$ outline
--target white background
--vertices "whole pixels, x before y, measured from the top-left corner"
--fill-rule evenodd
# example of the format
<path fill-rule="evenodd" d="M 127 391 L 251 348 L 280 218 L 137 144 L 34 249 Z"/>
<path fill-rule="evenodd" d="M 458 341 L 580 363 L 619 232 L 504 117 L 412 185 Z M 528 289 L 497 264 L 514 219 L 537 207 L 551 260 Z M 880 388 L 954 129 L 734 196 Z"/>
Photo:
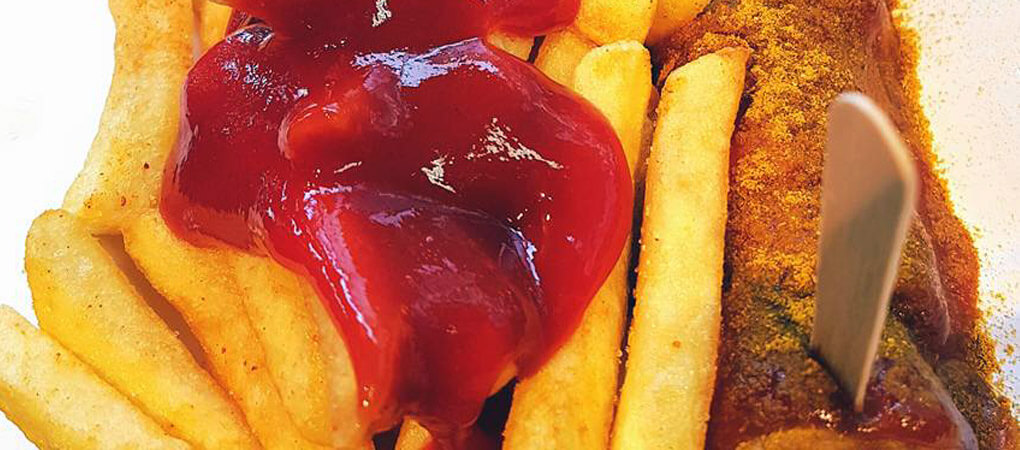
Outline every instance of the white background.
<path fill-rule="evenodd" d="M 113 24 L 105 3 L 98 0 L 73 0 L 37 1 L 3 0 L 4 23 L 0 27 L 0 133 L 0 303 L 9 304 L 34 322 L 29 293 L 23 270 L 24 239 L 32 219 L 45 209 L 59 207 L 65 190 L 83 164 L 86 152 L 96 131 L 113 69 Z M 0 415 L 0 449 L 34 448 L 14 425 Z"/>
<path fill-rule="evenodd" d="M 966 2 L 955 0 L 925 0 L 910 8 L 914 23 L 922 29 L 924 56 L 920 73 L 924 84 L 923 103 L 932 122 L 937 151 L 944 160 L 953 197 L 962 217 L 974 230 L 983 263 L 982 290 L 983 307 L 994 311 L 992 330 L 1002 343 L 1017 343 L 1020 313 L 1020 225 L 1015 214 L 1020 204 L 1020 61 L 1016 27 L 1020 22 L 1020 0 L 990 0 Z M 64 191 L 82 164 L 98 123 L 112 71 L 113 27 L 105 3 L 99 0 L 15 1 L 4 1 L 4 23 L 0 28 L 0 168 L 0 303 L 9 304 L 34 321 L 22 263 L 25 234 L 32 219 L 45 209 L 59 207 Z M 18 430 L 5 419 L 0 417 L 0 449 L 32 448 Z M 1002 355 L 1009 365 L 1004 381 L 1017 400 L 1016 357 Z"/>

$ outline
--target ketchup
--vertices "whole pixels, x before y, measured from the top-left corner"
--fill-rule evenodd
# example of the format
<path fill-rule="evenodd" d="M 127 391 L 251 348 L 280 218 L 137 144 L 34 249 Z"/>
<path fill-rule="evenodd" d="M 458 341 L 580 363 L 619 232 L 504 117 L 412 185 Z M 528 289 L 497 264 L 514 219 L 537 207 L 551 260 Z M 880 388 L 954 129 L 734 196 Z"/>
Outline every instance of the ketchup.
<path fill-rule="evenodd" d="M 312 281 L 347 345 L 361 389 L 362 418 L 373 432 L 389 428 L 404 416 L 415 417 L 446 445 L 461 446 L 485 399 L 509 370 L 525 377 L 535 372 L 575 330 L 588 304 L 618 258 L 629 232 L 632 204 L 631 180 L 621 147 L 610 125 L 594 108 L 517 58 L 485 44 L 479 37 L 498 30 L 534 36 L 569 24 L 578 9 L 577 0 L 237 0 L 231 5 L 254 18 L 206 53 L 190 72 L 185 85 L 180 137 L 169 161 L 160 207 L 173 232 L 197 245 L 226 245 L 269 255 Z"/>

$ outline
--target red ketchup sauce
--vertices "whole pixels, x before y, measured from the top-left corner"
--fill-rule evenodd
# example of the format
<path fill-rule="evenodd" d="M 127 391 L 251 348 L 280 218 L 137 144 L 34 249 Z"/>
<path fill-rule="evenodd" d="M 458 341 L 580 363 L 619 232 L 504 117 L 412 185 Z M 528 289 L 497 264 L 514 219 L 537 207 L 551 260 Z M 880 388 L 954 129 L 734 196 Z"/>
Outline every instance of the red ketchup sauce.
<path fill-rule="evenodd" d="M 577 12 L 577 0 L 364 0 L 328 1 L 236 0 L 232 6 L 258 19 L 233 33 L 198 60 L 185 82 L 180 139 L 170 158 L 160 209 L 174 232 L 197 245 L 223 244 L 269 255 L 313 281 L 348 347 L 361 390 L 363 419 L 372 431 L 382 431 L 408 415 L 421 421 L 439 439 L 457 447 L 503 373 L 515 367 L 520 376 L 532 375 L 573 332 L 588 304 L 620 254 L 631 223 L 632 189 L 625 158 L 612 128 L 594 108 L 520 60 L 485 44 L 479 37 L 499 29 L 534 36 L 568 24 Z"/>

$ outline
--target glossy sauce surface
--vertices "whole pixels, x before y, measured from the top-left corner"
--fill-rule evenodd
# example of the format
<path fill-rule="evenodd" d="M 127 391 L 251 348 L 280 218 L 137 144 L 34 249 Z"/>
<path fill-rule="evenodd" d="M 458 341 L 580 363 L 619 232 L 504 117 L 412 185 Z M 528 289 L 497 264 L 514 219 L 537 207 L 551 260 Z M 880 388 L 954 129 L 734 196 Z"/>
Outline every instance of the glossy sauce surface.
<path fill-rule="evenodd" d="M 231 5 L 266 22 L 245 25 L 212 49 L 194 66 L 185 85 L 181 134 L 168 166 L 161 207 L 168 224 L 178 234 L 199 245 L 225 244 L 270 255 L 311 278 L 347 344 L 361 389 L 364 418 L 372 431 L 382 431 L 405 415 L 416 417 L 444 442 L 461 446 L 483 403 L 507 369 L 526 375 L 534 372 L 573 332 L 590 300 L 614 264 L 629 232 L 633 192 L 626 162 L 614 132 L 598 111 L 512 56 L 488 46 L 478 37 L 500 29 L 533 36 L 570 23 L 577 10 L 577 0 L 506 0 L 474 2 L 460 0 L 312 1 L 297 2 L 246 0 Z"/>

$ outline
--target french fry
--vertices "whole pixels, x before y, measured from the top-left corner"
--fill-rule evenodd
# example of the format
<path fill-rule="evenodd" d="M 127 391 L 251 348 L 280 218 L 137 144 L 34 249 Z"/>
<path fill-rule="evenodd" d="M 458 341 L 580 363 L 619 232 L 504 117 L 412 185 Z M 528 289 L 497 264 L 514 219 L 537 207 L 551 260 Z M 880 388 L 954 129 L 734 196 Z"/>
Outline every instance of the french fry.
<path fill-rule="evenodd" d="M 691 22 L 709 4 L 711 0 L 658 0 L 656 11 L 646 42 L 650 44 L 655 44 L 668 37 L 683 26 Z"/>
<path fill-rule="evenodd" d="M 628 268 L 630 255 L 628 243 L 616 266 L 592 301 L 579 327 L 565 345 L 536 375 L 518 382 L 504 436 L 506 449 L 570 448 L 607 448 L 618 381 L 620 348 L 628 304 Z M 643 128 L 652 91 L 650 56 L 644 46 L 637 42 L 630 41 L 611 44 L 591 51 L 581 61 L 574 76 L 574 89 L 603 112 L 620 137 L 632 171 L 636 167 L 641 154 Z"/>
<path fill-rule="evenodd" d="M 411 419 L 405 419 L 401 427 L 395 450 L 424 450 L 430 448 L 432 441 L 430 434 L 424 427 L 417 422 Z"/>
<path fill-rule="evenodd" d="M 657 0 L 581 0 L 579 9 L 574 26 L 589 38 L 599 45 L 603 45 L 619 41 L 629 40 L 644 42 L 649 32 L 656 9 Z"/>
<path fill-rule="evenodd" d="M 0 305 L 0 408 L 39 448 L 156 449 L 188 449 L 187 444 L 166 434 L 154 420 L 144 414 L 125 397 L 101 379 L 86 365 L 48 336 L 33 327 L 10 307 Z"/>
<path fill-rule="evenodd" d="M 157 210 L 140 217 L 124 230 L 125 249 L 156 289 L 179 310 L 198 339 L 209 358 L 213 374 L 239 405 L 255 435 L 266 448 L 327 448 L 308 441 L 294 424 L 266 367 L 265 354 L 244 308 L 242 299 L 243 291 L 237 284 L 229 256 L 224 249 L 194 247 L 176 237 L 166 226 Z"/>
<path fill-rule="evenodd" d="M 209 0 L 193 0 L 193 4 L 197 34 L 203 52 L 223 39 L 233 11 L 231 7 Z"/>
<path fill-rule="evenodd" d="M 674 71 L 667 79 L 658 108 L 658 121 L 648 168 L 635 308 L 628 343 L 629 354 L 612 440 L 613 449 L 703 449 L 714 384 L 720 324 L 724 242 L 727 208 L 729 145 L 744 84 L 745 69 L 749 51 L 745 48 L 728 48 L 696 60 Z"/>
<path fill-rule="evenodd" d="M 740 448 L 749 450 L 756 449 L 809 450 L 819 449 L 834 450 L 856 450 L 866 446 L 871 448 L 902 449 L 910 448 L 909 444 L 887 440 L 874 439 L 862 442 L 832 429 L 807 426 L 802 426 L 775 432 L 757 437 L 750 441 L 740 444 Z"/>
<path fill-rule="evenodd" d="M 214 381 L 195 361 L 189 352 L 138 294 L 113 260 L 77 219 L 64 211 L 48 211 L 35 220 L 29 232 L 26 247 L 26 269 L 33 294 L 35 311 L 41 328 L 92 367 L 117 389 L 133 400 L 169 433 L 200 448 L 254 448 L 258 446 L 236 407 Z"/>
<path fill-rule="evenodd" d="M 345 345 L 310 282 L 268 258 L 237 253 L 234 257 L 235 273 L 244 292 L 243 298 L 245 307 L 255 329 L 266 355 L 266 366 L 279 390 L 283 403 L 303 435 L 314 442 L 329 446 L 350 447 L 365 443 L 367 439 L 358 419 L 358 386 Z"/>
<path fill-rule="evenodd" d="M 609 121 L 615 130 L 625 152 L 631 174 L 635 174 L 642 158 L 644 124 L 654 88 L 651 81 L 651 67 L 649 51 L 637 41 L 621 41 L 594 49 L 584 56 L 575 70 L 572 84 L 574 91 L 596 106 Z"/>
<path fill-rule="evenodd" d="M 118 234 L 94 236 L 113 260 L 120 271 L 128 280 L 145 302 L 173 332 L 184 345 L 198 364 L 207 372 L 209 365 L 207 356 L 196 338 L 179 312 L 157 291 L 151 285 L 135 264 L 124 248 L 122 236 Z"/>
<path fill-rule="evenodd" d="M 591 302 L 580 325 L 565 345 L 532 377 L 521 380 L 515 389 L 513 402 L 505 430 L 504 449 L 581 448 L 607 448 L 618 379 L 620 349 L 628 297 L 627 270 L 630 252 L 625 250 L 616 266 Z"/>
<path fill-rule="evenodd" d="M 534 65 L 541 71 L 555 81 L 564 86 L 570 86 L 573 82 L 575 70 L 581 59 L 597 46 L 593 42 L 580 33 L 573 29 L 567 29 L 547 35 L 539 50 Z"/>
<path fill-rule="evenodd" d="M 63 208 L 79 217 L 97 234 L 113 234 L 124 224 L 155 205 L 158 199 L 164 163 L 177 137 L 181 88 L 187 71 L 191 66 L 193 53 L 192 32 L 194 19 L 191 0 L 110 0 L 109 5 L 116 24 L 115 65 L 113 78 L 98 132 L 82 170 L 66 194 Z"/>
<path fill-rule="evenodd" d="M 502 32 L 496 32 L 487 36 L 486 41 L 490 44 L 515 56 L 523 60 L 527 61 L 531 53 L 535 38 L 513 35 Z"/>
<path fill-rule="evenodd" d="M 280 391 L 281 400 L 303 434 L 311 440 L 325 445 L 330 441 L 331 415 L 327 413 L 330 403 L 325 364 L 316 342 L 320 337 L 307 305 L 300 282 L 290 282 L 286 269 L 273 267 L 267 259 L 251 255 L 236 255 L 234 265 L 243 293 L 240 297 L 265 352 L 265 366 Z"/>
<path fill-rule="evenodd" d="M 405 417 L 399 433 L 396 445 L 396 449 L 401 450 L 407 450 L 426 449 L 430 448 L 432 441 L 429 431 L 416 420 L 409 417 Z M 515 365 L 508 365 L 499 376 L 493 386 L 493 389 L 489 396 L 495 395 L 516 377 L 517 369 Z M 468 442 L 472 442 L 471 437 Z M 477 429 L 475 431 L 481 431 Z"/>
<path fill-rule="evenodd" d="M 334 321 L 311 286 L 307 286 L 310 297 L 309 306 L 320 337 L 319 344 L 326 366 L 333 418 L 339 422 L 333 424 L 333 446 L 341 448 L 362 449 L 371 449 L 373 445 L 371 439 L 360 420 L 360 403 L 358 399 L 358 385 L 346 344 L 338 332 Z"/>

